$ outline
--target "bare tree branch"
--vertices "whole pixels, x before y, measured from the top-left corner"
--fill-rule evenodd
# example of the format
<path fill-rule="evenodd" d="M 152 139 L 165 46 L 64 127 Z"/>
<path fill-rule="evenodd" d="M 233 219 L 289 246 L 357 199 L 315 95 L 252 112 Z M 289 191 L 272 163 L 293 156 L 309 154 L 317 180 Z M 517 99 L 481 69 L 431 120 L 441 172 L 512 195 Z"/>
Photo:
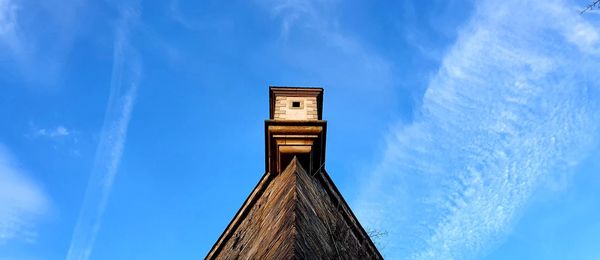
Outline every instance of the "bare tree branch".
<path fill-rule="evenodd" d="M 595 8 L 600 8 L 600 0 L 594 0 L 594 1 L 590 3 L 591 4 L 587 5 L 588 6 L 579 13 L 582 14 L 586 12 L 594 9 Z"/>
<path fill-rule="evenodd" d="M 367 230 L 367 233 L 372 240 L 378 240 L 378 239 L 386 237 L 388 234 L 388 232 L 386 231 L 372 229 L 368 229 L 370 230 Z"/>
<path fill-rule="evenodd" d="M 366 232 L 375 244 L 379 250 L 383 250 L 387 244 L 385 240 L 387 239 L 388 233 L 386 230 L 382 230 L 367 228 Z"/>

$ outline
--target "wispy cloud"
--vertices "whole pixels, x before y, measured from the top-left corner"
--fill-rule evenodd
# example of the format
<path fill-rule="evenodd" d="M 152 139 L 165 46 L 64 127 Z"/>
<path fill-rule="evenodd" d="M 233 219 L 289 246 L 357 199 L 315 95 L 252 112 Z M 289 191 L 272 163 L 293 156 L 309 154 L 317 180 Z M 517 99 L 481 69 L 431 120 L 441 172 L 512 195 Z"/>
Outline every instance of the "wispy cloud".
<path fill-rule="evenodd" d="M 100 141 L 96 152 L 96 156 L 78 221 L 77 221 L 68 253 L 67 259 L 89 259 L 98 233 L 100 229 L 102 217 L 106 207 L 114 179 L 118 171 L 119 163 L 123 152 L 128 127 L 141 74 L 141 65 L 138 55 L 129 40 L 130 35 L 139 18 L 139 7 L 137 3 L 120 6 L 120 18 L 117 24 L 114 46 L 111 90 Z"/>
<path fill-rule="evenodd" d="M 297 0 L 274 0 L 272 1 L 262 1 L 270 7 L 272 14 L 281 19 L 281 36 L 286 39 L 289 35 L 291 29 L 295 26 L 304 27 L 308 27 L 313 29 L 322 30 L 331 25 L 324 15 L 321 14 L 323 8 L 331 4 L 331 1 L 324 1 L 316 3 L 315 1 Z M 320 5 L 319 8 L 315 5 Z"/>
<path fill-rule="evenodd" d="M 15 159 L 5 146 L 0 143 L 0 247 L 9 241 L 14 240 L 18 240 L 28 242 L 35 242 L 37 236 L 36 225 L 39 218 L 49 211 L 49 199 L 47 195 L 40 186 L 34 180 L 30 179 L 21 167 L 19 167 Z"/>
<path fill-rule="evenodd" d="M 358 214 L 370 225 L 389 231 L 389 242 L 386 254 L 394 258 L 439 259 L 468 258 L 483 254 L 499 243 L 511 229 L 533 192 L 549 177 L 569 171 L 596 145 L 600 124 L 600 82 L 595 78 L 600 62 L 598 33 L 599 21 L 578 15 L 577 8 L 564 1 L 518 1 L 492 0 L 476 3 L 476 10 L 454 45 L 444 57 L 440 69 L 430 82 L 418 113 L 412 123 L 395 127 L 391 132 L 383 159 L 371 176 L 360 200 Z"/>
<path fill-rule="evenodd" d="M 202 21 L 188 18 L 190 17 L 184 15 L 182 11 L 178 0 L 172 0 L 169 4 L 167 12 L 168 16 L 176 22 L 185 28 L 191 30 L 199 30 L 206 27 L 206 21 Z"/>
<path fill-rule="evenodd" d="M 42 2 L 30 1 L 0 0 L 0 57 L 3 61 L 0 65 L 0 69 L 13 75 L 19 75 L 24 82 L 35 85 L 48 86 L 55 85 L 61 77 L 61 72 L 64 61 L 64 57 L 68 52 L 78 31 L 77 29 L 79 16 L 84 10 L 83 0 L 67 0 L 63 1 L 51 0 Z"/>
<path fill-rule="evenodd" d="M 331 88 L 341 87 L 346 90 L 360 90 L 365 94 L 370 95 L 387 91 L 372 91 L 366 92 L 362 90 L 367 89 L 389 90 L 394 76 L 392 72 L 393 64 L 358 36 L 344 29 L 339 18 L 342 14 L 339 9 L 341 1 L 333 0 L 318 1 L 310 0 L 265 0 L 259 1 L 280 25 L 279 39 L 287 60 L 297 66 L 323 79 L 317 83 L 326 84 Z M 310 39 L 316 44 L 296 44 L 292 37 L 297 37 L 301 39 L 306 35 L 310 35 Z"/>
<path fill-rule="evenodd" d="M 60 125 L 53 128 L 43 128 L 35 129 L 33 133 L 30 135 L 33 137 L 47 137 L 51 138 L 64 137 L 68 136 L 73 133 L 65 127 Z"/>
<path fill-rule="evenodd" d="M 7 47 L 11 49 L 15 48 L 17 44 L 17 32 L 18 22 L 17 18 L 19 6 L 11 0 L 0 0 L 0 43 L 3 43 Z"/>
<path fill-rule="evenodd" d="M 438 62 L 443 58 L 443 54 L 447 45 L 439 42 L 452 41 L 456 36 L 456 29 L 467 17 L 462 14 L 467 14 L 471 12 L 471 3 L 467 0 L 439 0 L 423 5 L 422 1 L 414 0 L 409 1 L 403 1 L 402 16 L 396 23 L 405 41 L 424 58 Z"/>

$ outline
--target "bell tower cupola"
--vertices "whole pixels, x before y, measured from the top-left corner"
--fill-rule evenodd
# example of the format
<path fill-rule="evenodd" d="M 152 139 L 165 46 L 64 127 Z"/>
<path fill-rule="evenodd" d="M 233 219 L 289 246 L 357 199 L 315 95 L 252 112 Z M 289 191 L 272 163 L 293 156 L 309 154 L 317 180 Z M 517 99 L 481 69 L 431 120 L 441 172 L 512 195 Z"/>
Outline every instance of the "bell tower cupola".
<path fill-rule="evenodd" d="M 294 157 L 297 157 L 300 164 L 311 173 L 324 167 L 325 157 L 325 151 L 326 121 L 322 120 L 323 88 L 293 87 L 272 87 L 270 89 L 270 119 L 265 121 L 266 161 L 266 170 L 274 174 L 280 173 Z"/>

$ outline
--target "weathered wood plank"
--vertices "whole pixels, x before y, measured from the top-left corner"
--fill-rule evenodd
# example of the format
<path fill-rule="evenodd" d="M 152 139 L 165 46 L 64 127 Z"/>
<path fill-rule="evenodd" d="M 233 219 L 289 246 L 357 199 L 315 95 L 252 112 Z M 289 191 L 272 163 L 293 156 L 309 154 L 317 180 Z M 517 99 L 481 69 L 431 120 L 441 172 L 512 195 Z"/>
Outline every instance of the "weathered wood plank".
<path fill-rule="evenodd" d="M 210 259 L 381 259 L 380 255 L 369 240 L 356 235 L 357 230 L 353 222 L 348 222 L 347 209 L 345 205 L 340 205 L 338 200 L 333 200 L 320 179 L 322 175 L 311 176 L 302 167 L 295 157 L 283 172 L 272 179 L 262 194 L 237 226 L 230 237 L 216 254 L 210 255 Z"/>

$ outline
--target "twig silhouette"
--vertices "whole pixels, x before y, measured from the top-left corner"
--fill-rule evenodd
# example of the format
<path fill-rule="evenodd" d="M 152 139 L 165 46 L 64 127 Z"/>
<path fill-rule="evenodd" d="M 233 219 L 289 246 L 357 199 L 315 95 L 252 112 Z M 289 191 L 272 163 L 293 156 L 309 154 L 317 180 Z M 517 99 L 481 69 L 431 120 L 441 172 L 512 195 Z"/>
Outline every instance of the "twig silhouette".
<path fill-rule="evenodd" d="M 594 0 L 593 2 L 588 5 L 586 5 L 588 6 L 579 13 L 582 14 L 586 12 L 594 9 L 595 8 L 600 8 L 600 0 Z"/>

